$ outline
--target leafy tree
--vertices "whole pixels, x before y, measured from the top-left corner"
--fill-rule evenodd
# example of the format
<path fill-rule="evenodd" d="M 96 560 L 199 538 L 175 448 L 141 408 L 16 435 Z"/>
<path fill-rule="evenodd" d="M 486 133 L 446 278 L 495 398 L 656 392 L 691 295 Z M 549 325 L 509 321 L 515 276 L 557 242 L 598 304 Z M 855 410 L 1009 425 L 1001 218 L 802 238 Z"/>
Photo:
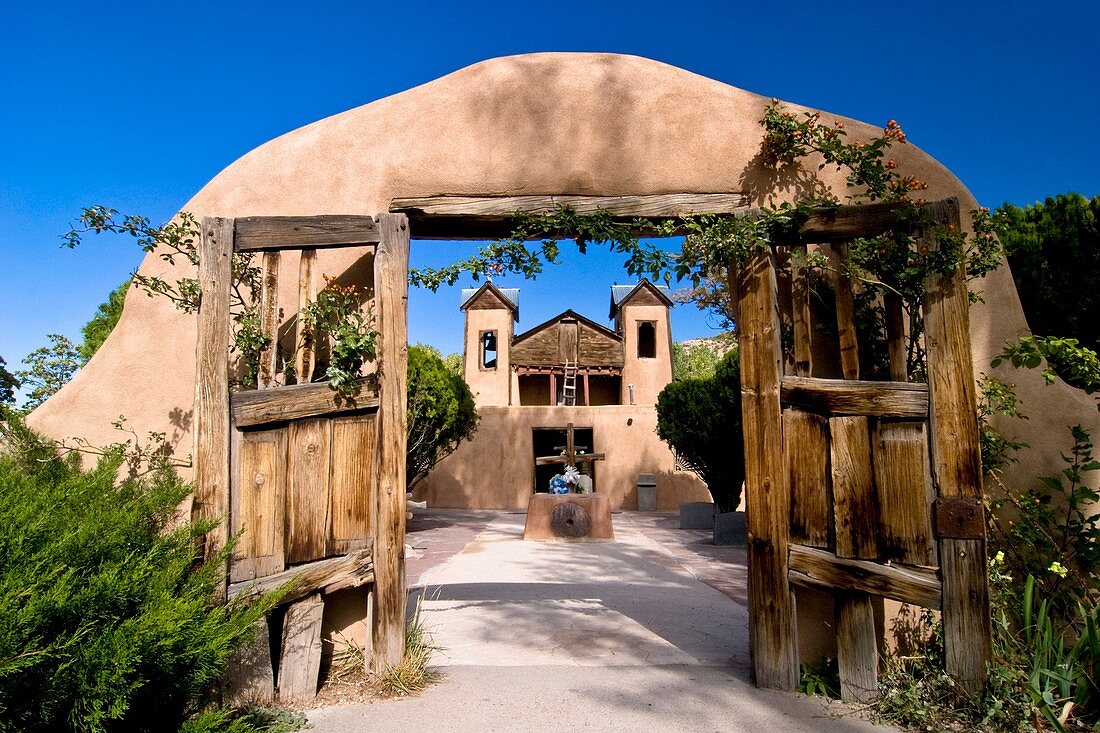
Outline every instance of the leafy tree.
<path fill-rule="evenodd" d="M 1023 208 L 1006 203 L 997 212 L 1005 226 L 1002 237 L 1018 292 L 1031 329 L 1036 334 L 1074 338 L 1085 348 L 1100 350 L 1100 321 L 1096 316 L 1100 309 L 1100 195 L 1089 200 L 1076 192 L 1054 196 Z"/>
<path fill-rule="evenodd" d="M 28 388 L 24 410 L 33 410 L 55 393 L 66 383 L 81 366 L 80 354 L 76 346 L 65 336 L 58 334 L 48 334 L 50 345 L 38 348 L 26 357 L 22 362 L 27 368 L 16 373 L 23 386 Z"/>
<path fill-rule="evenodd" d="M 178 523 L 175 509 L 192 489 L 165 467 L 142 479 L 117 482 L 123 453 L 106 456 L 90 471 L 82 470 L 76 456 L 61 460 L 52 446 L 11 417 L 0 423 L 0 439 L 9 449 L 0 459 L 0 602 L 0 731 L 78 731 L 89 733 L 190 730 L 234 730 L 242 733 L 258 729 L 214 705 L 216 689 L 233 651 L 249 641 L 275 600 L 271 596 L 254 605 L 209 603 L 213 591 L 222 581 L 221 557 L 203 565 L 196 556 L 196 537 L 210 527 Z"/>
<path fill-rule="evenodd" d="M 81 365 L 86 364 L 97 351 L 117 323 L 121 315 L 126 294 L 131 282 L 127 280 L 109 294 L 107 301 L 99 305 L 95 314 L 82 328 L 83 341 L 78 348 Z"/>
<path fill-rule="evenodd" d="M 19 379 L 6 368 L 6 361 L 0 356 L 0 405 L 5 405 L 13 403 L 15 398 L 15 390 L 19 388 L 20 384 Z"/>
<path fill-rule="evenodd" d="M 706 379 L 690 379 L 671 383 L 659 394 L 657 404 L 657 431 L 660 438 L 670 445 L 679 457 L 691 465 L 705 482 L 719 511 L 735 511 L 740 503 L 742 486 L 745 476 L 745 464 L 742 434 L 741 394 L 738 354 L 732 350 L 719 363 L 712 378 Z"/>
<path fill-rule="evenodd" d="M 686 348 L 682 342 L 674 342 L 672 349 L 673 375 L 675 380 L 694 379 L 705 379 L 713 376 L 720 359 L 716 351 L 704 345 L 696 345 L 692 348 Z"/>
<path fill-rule="evenodd" d="M 442 459 L 454 451 L 462 441 L 470 439 L 476 431 L 478 418 L 472 394 L 462 377 L 449 370 L 437 349 L 424 345 L 414 345 L 408 349 L 408 383 L 406 480 L 410 491 Z"/>
<path fill-rule="evenodd" d="M 459 377 L 463 377 L 463 371 L 464 367 L 462 354 L 458 353 L 453 353 L 443 357 L 443 362 L 449 372 Z"/>

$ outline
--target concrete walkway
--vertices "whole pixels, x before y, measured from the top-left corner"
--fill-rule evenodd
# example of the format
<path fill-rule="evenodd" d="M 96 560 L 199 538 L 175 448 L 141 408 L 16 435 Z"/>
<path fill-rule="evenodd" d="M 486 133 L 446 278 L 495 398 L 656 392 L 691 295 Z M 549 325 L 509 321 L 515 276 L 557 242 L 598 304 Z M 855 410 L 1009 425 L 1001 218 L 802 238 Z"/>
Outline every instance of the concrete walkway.
<path fill-rule="evenodd" d="M 415 552 L 408 566 L 410 584 L 417 586 L 410 604 L 421 598 L 423 620 L 442 650 L 435 661 L 447 677 L 417 698 L 317 709 L 308 715 L 318 733 L 414 730 L 451 731 L 851 731 L 884 730 L 854 717 L 840 717 L 845 707 L 803 697 L 755 690 L 750 681 L 743 548 L 714 548 L 704 532 L 679 531 L 672 515 L 628 513 L 614 515 L 616 543 L 539 543 L 522 541 L 524 515 L 434 510 L 420 515 L 410 524 L 409 541 Z"/>

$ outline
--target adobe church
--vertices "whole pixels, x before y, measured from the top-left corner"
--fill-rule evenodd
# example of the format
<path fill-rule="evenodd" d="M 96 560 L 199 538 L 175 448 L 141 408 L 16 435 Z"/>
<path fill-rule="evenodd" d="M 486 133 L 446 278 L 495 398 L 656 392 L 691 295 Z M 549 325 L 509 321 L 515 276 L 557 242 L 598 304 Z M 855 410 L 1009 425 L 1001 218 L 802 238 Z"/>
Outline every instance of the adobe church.
<path fill-rule="evenodd" d="M 479 288 L 462 291 L 460 307 L 465 313 L 464 377 L 472 392 L 481 418 L 477 435 L 443 460 L 417 487 L 414 499 L 427 501 L 429 506 L 489 509 L 525 509 L 533 492 L 547 492 L 551 477 L 563 469 L 567 445 L 574 447 L 578 468 L 592 479 L 594 491 L 609 497 L 612 508 L 636 509 L 638 474 L 651 474 L 656 478 L 658 509 L 676 509 L 682 501 L 710 501 L 705 484 L 691 471 L 677 470 L 674 453 L 656 434 L 656 403 L 658 394 L 672 379 L 672 340 L 667 289 L 644 280 L 637 285 L 612 285 L 608 328 L 571 310 L 516 335 L 515 328 L 520 316 L 519 291 L 486 283 Z"/>

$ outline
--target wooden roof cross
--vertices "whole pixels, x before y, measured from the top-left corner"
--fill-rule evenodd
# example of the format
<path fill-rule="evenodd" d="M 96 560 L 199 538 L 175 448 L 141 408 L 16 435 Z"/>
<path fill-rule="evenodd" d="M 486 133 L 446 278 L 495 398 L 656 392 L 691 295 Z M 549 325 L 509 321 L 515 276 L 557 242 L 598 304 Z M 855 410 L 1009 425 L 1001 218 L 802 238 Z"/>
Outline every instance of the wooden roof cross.
<path fill-rule="evenodd" d="M 577 466 L 581 463 L 591 464 L 607 457 L 602 453 L 593 453 L 578 455 L 576 452 L 574 426 L 571 421 L 566 427 L 566 439 L 565 454 L 561 455 L 536 458 L 536 465 L 564 464 L 562 466 Z"/>

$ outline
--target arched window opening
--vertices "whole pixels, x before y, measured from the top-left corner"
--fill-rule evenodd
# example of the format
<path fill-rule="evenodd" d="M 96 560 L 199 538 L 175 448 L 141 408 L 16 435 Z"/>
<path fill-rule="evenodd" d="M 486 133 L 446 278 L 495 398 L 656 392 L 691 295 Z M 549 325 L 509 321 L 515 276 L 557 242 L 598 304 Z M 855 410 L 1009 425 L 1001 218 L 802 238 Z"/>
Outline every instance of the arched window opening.
<path fill-rule="evenodd" d="M 496 331 L 487 331 L 482 334 L 481 341 L 481 369 L 494 369 L 497 367 L 497 351 L 498 351 Z"/>
<path fill-rule="evenodd" d="M 638 322 L 638 358 L 656 358 L 656 343 L 655 322 L 648 321 Z"/>

